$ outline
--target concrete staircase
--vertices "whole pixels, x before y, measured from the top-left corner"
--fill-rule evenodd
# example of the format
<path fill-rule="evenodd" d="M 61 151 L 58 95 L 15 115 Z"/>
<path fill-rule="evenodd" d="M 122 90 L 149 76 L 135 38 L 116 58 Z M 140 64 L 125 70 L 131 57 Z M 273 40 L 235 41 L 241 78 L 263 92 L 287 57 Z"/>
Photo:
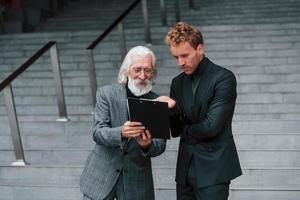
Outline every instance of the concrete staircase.
<path fill-rule="evenodd" d="M 300 188 L 300 71 L 300 22 L 300 1 L 259 0 L 241 1 L 236 0 L 210 1 L 194 1 L 198 10 L 189 12 L 187 2 L 181 1 L 181 14 L 182 20 L 198 25 L 204 33 L 207 56 L 216 63 L 231 69 L 237 75 L 238 85 L 238 97 L 233 126 L 234 135 L 244 174 L 231 183 L 230 200 L 299 200 Z M 86 157 L 93 145 L 91 134 L 92 122 L 91 113 L 93 109 L 84 54 L 84 50 L 87 46 L 122 9 L 133 1 L 111 1 L 104 6 L 93 0 L 88 2 L 80 0 L 70 3 L 68 8 L 56 18 L 49 21 L 39 28 L 40 32 L 28 34 L 0 35 L 0 80 L 22 63 L 33 53 L 49 40 L 56 40 L 58 44 L 68 113 L 71 121 L 65 123 L 55 122 L 58 113 L 49 55 L 45 55 L 17 80 L 13 83 L 13 87 L 26 159 L 31 165 L 24 167 L 13 167 L 9 165 L 14 158 L 3 95 L 0 96 L 0 200 L 81 200 L 78 182 Z M 162 40 L 168 28 L 160 26 L 159 1 L 149 1 L 149 10 L 153 43 L 151 47 L 158 57 L 158 75 L 154 90 L 161 94 L 168 94 L 171 79 L 180 72 Z M 157 200 L 176 200 L 174 176 L 178 144 L 178 139 L 169 140 L 166 152 L 159 157 L 153 159 L 153 168 Z M 99 87 L 116 81 L 118 69 L 121 59 L 118 47 L 118 35 L 114 31 L 94 52 Z M 138 7 L 126 20 L 124 24 L 128 48 L 144 43 L 141 12 Z M 174 6 L 171 0 L 167 0 L 168 25 L 174 23 Z"/>

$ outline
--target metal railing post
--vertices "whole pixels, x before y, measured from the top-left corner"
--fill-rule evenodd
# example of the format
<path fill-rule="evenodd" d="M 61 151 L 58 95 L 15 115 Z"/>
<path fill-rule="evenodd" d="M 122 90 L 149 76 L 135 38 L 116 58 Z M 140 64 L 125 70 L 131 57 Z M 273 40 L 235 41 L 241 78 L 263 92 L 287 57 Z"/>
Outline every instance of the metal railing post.
<path fill-rule="evenodd" d="M 121 21 L 118 25 L 119 36 L 120 40 L 120 48 L 122 59 L 124 59 L 127 51 L 126 47 L 125 36 L 122 22 Z"/>
<path fill-rule="evenodd" d="M 179 0 L 174 0 L 175 15 L 175 19 L 177 23 L 178 22 L 180 21 L 180 11 L 179 4 Z"/>
<path fill-rule="evenodd" d="M 96 73 L 94 61 L 93 56 L 93 50 L 91 49 L 86 49 L 86 55 L 88 71 L 89 76 L 90 84 L 92 99 L 93 106 L 97 105 L 96 104 L 96 98 L 97 84 Z"/>
<path fill-rule="evenodd" d="M 66 107 L 64 95 L 62 80 L 61 75 L 61 71 L 59 61 L 58 53 L 56 44 L 55 44 L 50 48 L 50 52 L 52 67 L 53 67 L 54 79 L 57 95 L 58 104 L 59 114 L 59 119 L 56 120 L 58 121 L 68 121 Z"/>
<path fill-rule="evenodd" d="M 197 10 L 195 8 L 194 1 L 193 0 L 189 0 L 189 9 L 195 11 L 193 10 Z"/>
<path fill-rule="evenodd" d="M 17 160 L 10 165 L 17 166 L 24 166 L 30 164 L 25 161 L 25 158 L 20 133 L 16 111 L 13 95 L 13 90 L 12 92 L 11 83 L 4 88 L 4 93 L 6 104 L 8 117 L 10 129 L 11 131 L 12 140 L 16 159 Z"/>
<path fill-rule="evenodd" d="M 166 10 L 165 1 L 164 0 L 160 0 L 160 4 L 161 16 L 161 21 L 163 26 L 166 26 L 167 24 Z"/>
<path fill-rule="evenodd" d="M 142 7 L 144 22 L 144 29 L 145 37 L 145 41 L 147 44 L 151 44 L 151 36 L 150 29 L 149 20 L 148 9 L 147 4 L 147 0 L 142 0 Z"/>

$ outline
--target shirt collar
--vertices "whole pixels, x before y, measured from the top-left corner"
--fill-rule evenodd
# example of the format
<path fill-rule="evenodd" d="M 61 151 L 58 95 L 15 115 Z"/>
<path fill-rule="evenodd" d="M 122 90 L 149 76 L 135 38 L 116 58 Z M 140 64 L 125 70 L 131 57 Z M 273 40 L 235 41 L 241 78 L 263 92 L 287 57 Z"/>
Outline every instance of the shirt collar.
<path fill-rule="evenodd" d="M 199 78 L 203 73 L 206 67 L 208 59 L 204 56 L 206 55 L 204 55 L 203 58 L 198 65 L 196 69 L 191 75 L 191 79 Z"/>

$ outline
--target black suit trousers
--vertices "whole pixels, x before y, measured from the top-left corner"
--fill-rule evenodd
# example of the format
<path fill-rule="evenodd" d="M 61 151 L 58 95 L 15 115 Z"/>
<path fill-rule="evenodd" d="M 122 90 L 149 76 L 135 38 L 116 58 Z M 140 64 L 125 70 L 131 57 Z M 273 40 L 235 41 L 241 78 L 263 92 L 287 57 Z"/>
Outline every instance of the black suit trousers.
<path fill-rule="evenodd" d="M 196 185 L 196 177 L 195 168 L 193 163 L 193 159 L 192 159 L 189 166 L 188 175 L 186 182 L 186 185 L 182 185 L 178 184 L 176 186 L 177 196 L 177 200 L 227 200 L 229 195 L 229 188 L 230 182 L 223 183 L 205 187 L 203 188 L 197 188 Z"/>

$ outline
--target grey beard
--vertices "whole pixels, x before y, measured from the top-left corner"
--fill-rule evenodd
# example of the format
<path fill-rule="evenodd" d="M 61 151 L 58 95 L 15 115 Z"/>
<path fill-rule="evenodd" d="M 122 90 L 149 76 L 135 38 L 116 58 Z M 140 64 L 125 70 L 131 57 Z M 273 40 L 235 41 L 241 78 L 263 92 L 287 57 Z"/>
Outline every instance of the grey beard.
<path fill-rule="evenodd" d="M 137 79 L 136 80 L 131 78 L 129 75 L 128 80 L 128 87 L 132 93 L 136 96 L 141 96 L 151 91 L 152 89 L 152 81 L 149 80 L 145 80 L 146 84 L 147 85 L 141 88 L 137 87 L 138 83 L 142 81 Z"/>

